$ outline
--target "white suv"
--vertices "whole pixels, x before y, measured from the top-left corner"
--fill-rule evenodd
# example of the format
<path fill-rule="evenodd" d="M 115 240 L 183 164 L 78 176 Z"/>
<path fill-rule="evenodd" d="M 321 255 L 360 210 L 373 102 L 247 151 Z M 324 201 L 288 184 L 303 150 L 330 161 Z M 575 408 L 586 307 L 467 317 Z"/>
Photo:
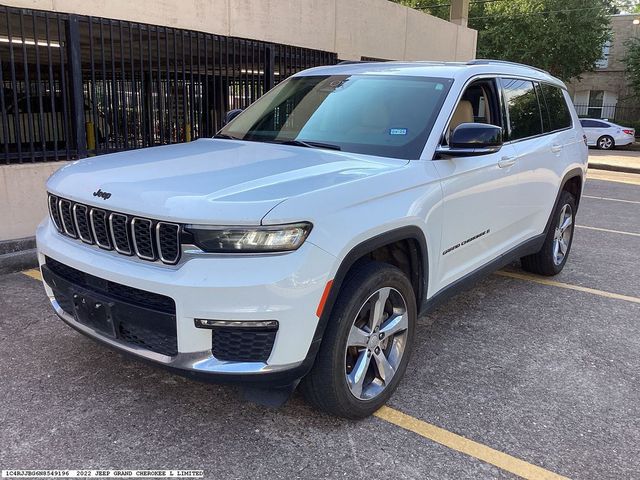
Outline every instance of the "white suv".
<path fill-rule="evenodd" d="M 580 123 L 563 84 L 543 71 L 516 64 L 480 60 L 467 63 L 356 63 L 309 69 L 282 82 L 225 126 L 215 138 L 84 159 L 61 169 L 48 180 L 50 217 L 38 227 L 37 240 L 45 289 L 57 314 L 73 328 L 116 349 L 196 378 L 239 383 L 250 398 L 272 403 L 284 401 L 299 382 L 308 400 L 322 410 L 353 418 L 369 415 L 387 401 L 404 374 L 416 333 L 416 317 L 481 276 L 519 258 L 526 270 L 544 275 L 558 274 L 567 260 L 587 165 L 587 148 Z"/>

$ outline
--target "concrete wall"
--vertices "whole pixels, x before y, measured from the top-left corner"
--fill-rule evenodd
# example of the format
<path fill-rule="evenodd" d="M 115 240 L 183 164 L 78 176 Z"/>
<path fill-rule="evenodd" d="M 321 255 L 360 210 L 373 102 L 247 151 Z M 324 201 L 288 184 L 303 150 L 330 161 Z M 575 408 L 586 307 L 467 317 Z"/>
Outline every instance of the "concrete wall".
<path fill-rule="evenodd" d="M 33 236 L 37 225 L 47 214 L 47 204 L 45 182 L 52 173 L 69 162 L 53 162 L 49 163 L 32 163 L 16 165 L 0 165 L 0 241 Z"/>
<path fill-rule="evenodd" d="M 335 52 L 341 60 L 359 60 L 361 56 L 399 60 L 467 60 L 475 57 L 477 31 L 460 26 L 385 0 L 4 0 L 3 4 L 28 8 L 98 16 L 194 30 L 211 33 L 269 41 Z"/>

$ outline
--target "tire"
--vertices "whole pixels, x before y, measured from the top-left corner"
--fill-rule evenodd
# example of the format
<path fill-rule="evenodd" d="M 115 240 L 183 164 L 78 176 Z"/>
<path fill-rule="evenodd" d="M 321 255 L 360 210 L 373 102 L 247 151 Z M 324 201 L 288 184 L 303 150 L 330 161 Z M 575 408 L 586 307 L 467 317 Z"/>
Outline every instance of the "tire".
<path fill-rule="evenodd" d="M 601 137 L 600 137 L 596 143 L 598 149 L 605 150 L 611 150 L 615 148 L 615 141 L 611 136 L 605 135 Z"/>
<path fill-rule="evenodd" d="M 540 251 L 534 254 L 521 258 L 522 268 L 529 272 L 541 275 L 552 276 L 561 272 L 568 258 L 573 239 L 576 209 L 576 200 L 573 195 L 566 191 L 562 191 L 559 201 L 553 213 L 551 226 L 548 231 L 543 246 Z M 559 227 L 565 225 L 564 230 Z M 570 223 L 566 224 L 570 217 Z M 555 248 L 559 248 L 557 253 Z M 562 255 L 560 259 L 558 253 Z"/>
<path fill-rule="evenodd" d="M 302 381 L 301 390 L 307 401 L 316 408 L 334 415 L 351 419 L 363 418 L 372 414 L 388 401 L 403 376 L 411 353 L 415 330 L 417 311 L 415 295 L 409 279 L 399 268 L 383 263 L 371 262 L 354 267 L 344 282 L 330 316 L 321 347 L 312 370 Z M 380 305 L 388 290 L 388 296 L 384 303 L 384 310 L 379 330 L 370 331 L 372 307 L 374 312 L 382 310 L 374 308 L 376 304 Z M 389 365 L 395 365 L 396 369 L 388 370 L 386 375 L 382 375 L 377 365 L 384 365 L 380 355 L 384 356 Z M 367 345 L 353 346 L 354 340 L 366 342 L 366 337 L 360 337 L 361 332 L 370 336 Z M 388 376 L 390 380 L 380 382 L 382 376 Z M 394 324 L 398 330 L 396 334 L 391 334 Z M 352 329 L 361 330 L 353 336 Z M 361 371 L 366 371 L 366 375 L 356 375 Z M 360 377 L 361 382 L 352 381 Z"/>

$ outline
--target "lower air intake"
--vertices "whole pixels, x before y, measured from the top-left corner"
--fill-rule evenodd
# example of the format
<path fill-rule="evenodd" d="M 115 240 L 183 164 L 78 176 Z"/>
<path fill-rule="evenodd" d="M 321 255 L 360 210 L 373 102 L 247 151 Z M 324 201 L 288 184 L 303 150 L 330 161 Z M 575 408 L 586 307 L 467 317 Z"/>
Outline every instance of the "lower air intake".
<path fill-rule="evenodd" d="M 212 353 L 218 360 L 238 362 L 266 362 L 271 353 L 276 335 L 278 329 L 261 329 L 230 327 L 221 327 L 212 329 Z"/>

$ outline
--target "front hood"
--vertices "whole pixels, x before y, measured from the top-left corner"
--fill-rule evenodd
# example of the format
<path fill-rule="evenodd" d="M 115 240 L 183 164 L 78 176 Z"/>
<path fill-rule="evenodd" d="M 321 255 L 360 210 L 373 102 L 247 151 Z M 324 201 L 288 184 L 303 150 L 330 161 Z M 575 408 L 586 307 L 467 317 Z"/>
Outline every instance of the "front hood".
<path fill-rule="evenodd" d="M 48 180 L 47 187 L 50 192 L 73 200 L 111 210 L 165 220 L 186 223 L 225 224 L 258 224 L 270 209 L 288 198 L 358 180 L 402 167 L 408 161 L 381 158 L 343 152 L 264 143 L 211 139 L 202 139 L 189 143 L 142 149 L 83 159 L 60 169 Z M 112 194 L 107 199 L 93 194 L 99 190 Z"/>

